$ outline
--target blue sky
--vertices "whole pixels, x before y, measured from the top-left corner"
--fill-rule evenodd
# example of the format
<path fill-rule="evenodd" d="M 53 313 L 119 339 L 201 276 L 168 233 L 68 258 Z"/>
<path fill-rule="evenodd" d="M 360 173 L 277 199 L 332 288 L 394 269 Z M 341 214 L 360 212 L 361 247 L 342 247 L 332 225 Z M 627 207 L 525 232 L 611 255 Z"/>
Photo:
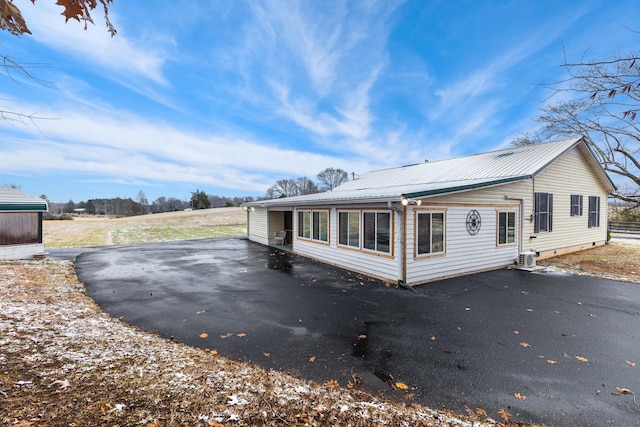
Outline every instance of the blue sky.
<path fill-rule="evenodd" d="M 551 94 L 540 85 L 565 78 L 561 64 L 565 54 L 569 62 L 625 54 L 637 47 L 640 1 L 425 1 L 367 1 L 115 0 L 109 15 L 119 34 L 111 39 L 98 9 L 87 32 L 79 22 L 65 22 L 53 0 L 15 0 L 34 35 L 17 38 L 5 32 L 0 34 L 0 54 L 29 66 L 28 71 L 43 83 L 36 83 L 13 72 L 0 76 L 0 110 L 40 117 L 32 121 L 0 120 L 0 184 L 18 184 L 27 194 L 46 194 L 53 202 L 84 201 L 91 198 L 135 197 L 142 189 L 150 202 L 161 196 L 186 199 L 197 189 L 220 196 L 261 196 L 279 178 L 311 177 L 331 166 L 360 174 L 374 169 L 397 166 L 503 148 L 520 132 L 535 128 L 534 119 Z"/>

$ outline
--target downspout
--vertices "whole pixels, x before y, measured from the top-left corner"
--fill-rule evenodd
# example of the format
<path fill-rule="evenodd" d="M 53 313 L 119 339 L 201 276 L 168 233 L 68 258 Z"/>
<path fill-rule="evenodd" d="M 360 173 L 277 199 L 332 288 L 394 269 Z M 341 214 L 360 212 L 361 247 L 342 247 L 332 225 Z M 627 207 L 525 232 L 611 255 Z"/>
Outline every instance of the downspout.
<path fill-rule="evenodd" d="M 413 290 L 411 291 L 417 292 L 412 287 L 406 284 L 406 206 L 399 207 L 394 205 L 392 201 L 388 201 L 387 205 L 389 209 L 399 214 L 399 222 L 401 229 L 398 234 L 399 236 L 399 244 L 400 248 L 397 252 L 398 256 L 398 267 L 401 277 L 398 281 L 398 285 Z"/>
<path fill-rule="evenodd" d="M 505 195 L 505 200 L 518 200 L 520 205 L 519 214 L 519 235 L 520 233 L 519 240 L 519 253 L 524 252 L 524 196 L 517 196 Z"/>

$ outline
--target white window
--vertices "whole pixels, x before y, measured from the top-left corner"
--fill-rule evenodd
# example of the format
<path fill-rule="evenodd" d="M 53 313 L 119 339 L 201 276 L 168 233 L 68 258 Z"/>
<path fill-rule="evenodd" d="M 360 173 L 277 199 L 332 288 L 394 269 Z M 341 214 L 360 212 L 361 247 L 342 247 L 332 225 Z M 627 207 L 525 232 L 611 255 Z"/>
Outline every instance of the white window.
<path fill-rule="evenodd" d="M 434 254 L 444 253 L 445 249 L 445 212 L 416 212 L 416 251 L 417 255 Z"/>
<path fill-rule="evenodd" d="M 338 227 L 339 229 L 338 244 L 355 248 L 360 248 L 360 211 L 341 211 L 338 215 Z"/>
<path fill-rule="evenodd" d="M 512 211 L 507 211 L 503 212 L 498 212 L 498 245 L 505 245 L 514 244 L 516 239 L 516 213 Z"/>
<path fill-rule="evenodd" d="M 545 232 L 552 232 L 553 206 L 553 194 L 547 193 L 535 193 L 535 203 L 534 226 L 534 233 Z"/>
<path fill-rule="evenodd" d="M 379 252 L 390 253 L 391 251 L 391 212 L 371 212 L 365 211 L 363 214 L 363 249 Z"/>
<path fill-rule="evenodd" d="M 298 232 L 298 237 L 315 241 L 324 242 L 328 242 L 329 218 L 328 211 L 324 210 L 311 211 L 309 210 L 298 210 L 298 222 L 297 226 Z"/>
<path fill-rule="evenodd" d="M 571 195 L 571 216 L 582 216 L 583 214 L 583 196 L 581 195 Z"/>

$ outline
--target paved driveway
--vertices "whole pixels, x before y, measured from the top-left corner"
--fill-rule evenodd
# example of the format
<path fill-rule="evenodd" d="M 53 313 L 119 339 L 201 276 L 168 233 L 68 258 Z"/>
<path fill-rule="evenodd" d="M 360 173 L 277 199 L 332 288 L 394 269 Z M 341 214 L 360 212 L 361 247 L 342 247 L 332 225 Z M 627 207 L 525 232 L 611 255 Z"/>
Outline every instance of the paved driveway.
<path fill-rule="evenodd" d="M 460 412 L 480 407 L 499 420 L 498 410 L 504 409 L 516 420 L 563 426 L 639 425 L 640 403 L 634 395 L 616 393 L 615 386 L 640 392 L 640 286 L 580 276 L 501 270 L 418 286 L 417 292 L 395 288 L 365 277 L 241 239 L 220 239 L 110 248 L 84 253 L 76 259 L 78 277 L 86 284 L 89 294 L 109 313 L 139 327 L 191 345 L 216 350 L 232 358 L 247 361 L 317 381 L 360 382 L 358 386 L 387 397 Z M 409 391 L 391 388 L 396 381 L 408 385 Z"/>

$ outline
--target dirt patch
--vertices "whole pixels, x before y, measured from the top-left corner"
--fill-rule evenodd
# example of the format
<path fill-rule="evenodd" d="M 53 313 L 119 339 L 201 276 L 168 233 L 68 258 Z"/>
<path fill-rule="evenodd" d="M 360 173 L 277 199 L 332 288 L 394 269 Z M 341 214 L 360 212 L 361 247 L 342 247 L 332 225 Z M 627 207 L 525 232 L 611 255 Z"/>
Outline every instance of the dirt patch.
<path fill-rule="evenodd" d="M 541 261 L 541 265 L 553 267 L 576 274 L 590 275 L 603 278 L 622 281 L 640 283 L 640 240 L 614 238 L 610 244 Z"/>

